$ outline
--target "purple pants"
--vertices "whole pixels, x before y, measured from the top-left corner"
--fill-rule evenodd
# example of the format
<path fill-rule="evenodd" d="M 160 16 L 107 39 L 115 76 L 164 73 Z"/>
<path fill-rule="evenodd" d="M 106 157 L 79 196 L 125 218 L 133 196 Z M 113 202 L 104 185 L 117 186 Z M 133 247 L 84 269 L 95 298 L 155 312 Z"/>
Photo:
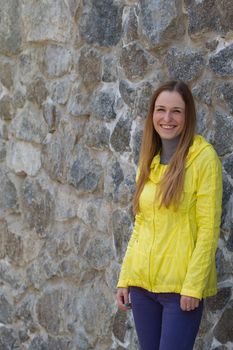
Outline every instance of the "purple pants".
<path fill-rule="evenodd" d="M 182 311 L 180 307 L 180 294 L 174 293 L 153 293 L 138 287 L 130 287 L 130 295 L 134 320 L 139 341 L 141 350 L 192 350 L 199 327 L 202 315 L 203 307 L 203 299 L 197 308 L 191 311 Z"/>

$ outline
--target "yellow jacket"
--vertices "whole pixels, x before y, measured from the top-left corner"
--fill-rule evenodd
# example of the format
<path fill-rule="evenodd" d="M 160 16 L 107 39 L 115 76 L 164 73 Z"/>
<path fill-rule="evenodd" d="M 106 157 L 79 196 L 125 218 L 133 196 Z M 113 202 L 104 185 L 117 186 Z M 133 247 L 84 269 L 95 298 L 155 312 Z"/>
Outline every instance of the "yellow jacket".
<path fill-rule="evenodd" d="M 134 229 L 124 258 L 117 287 L 139 286 L 153 292 L 173 292 L 201 299 L 202 298 L 216 294 L 216 279 L 215 254 L 218 242 L 221 211 L 222 187 L 221 164 L 212 146 L 200 135 L 196 135 L 193 143 L 189 150 L 186 163 L 186 171 L 183 197 L 177 211 L 172 208 L 159 207 L 154 200 L 156 188 L 168 165 L 160 165 L 160 156 L 156 155 L 152 160 L 149 178 L 144 187 L 139 202 L 140 210 L 135 219 Z"/>

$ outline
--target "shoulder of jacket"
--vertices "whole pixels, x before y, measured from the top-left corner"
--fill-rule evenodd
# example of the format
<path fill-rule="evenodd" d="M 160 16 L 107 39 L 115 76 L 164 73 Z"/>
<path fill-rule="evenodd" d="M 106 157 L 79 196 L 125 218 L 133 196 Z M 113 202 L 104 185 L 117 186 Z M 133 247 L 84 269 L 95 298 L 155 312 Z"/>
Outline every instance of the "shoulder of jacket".
<path fill-rule="evenodd" d="M 196 151 L 196 159 L 195 159 L 197 163 L 202 162 L 211 161 L 215 162 L 219 162 L 220 161 L 216 151 L 213 146 L 212 144 L 207 141 L 200 135 L 196 135 L 194 141 L 194 145 L 195 149 L 194 154 Z"/>

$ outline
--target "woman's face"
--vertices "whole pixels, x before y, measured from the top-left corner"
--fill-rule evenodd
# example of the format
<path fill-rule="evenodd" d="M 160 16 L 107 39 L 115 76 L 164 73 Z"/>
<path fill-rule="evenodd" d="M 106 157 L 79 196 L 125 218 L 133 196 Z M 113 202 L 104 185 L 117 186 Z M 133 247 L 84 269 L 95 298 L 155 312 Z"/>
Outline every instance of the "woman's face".
<path fill-rule="evenodd" d="M 164 91 L 160 93 L 155 102 L 154 110 L 153 115 L 153 124 L 155 129 L 161 138 L 168 139 L 172 139 L 180 135 L 184 127 L 185 121 L 185 103 L 179 93 L 175 91 Z"/>

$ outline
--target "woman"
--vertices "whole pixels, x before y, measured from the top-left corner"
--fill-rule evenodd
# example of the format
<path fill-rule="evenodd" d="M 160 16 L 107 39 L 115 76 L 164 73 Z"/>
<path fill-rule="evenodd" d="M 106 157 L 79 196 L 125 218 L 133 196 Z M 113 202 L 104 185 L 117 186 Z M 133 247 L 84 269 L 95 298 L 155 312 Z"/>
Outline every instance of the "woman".
<path fill-rule="evenodd" d="M 136 189 L 133 204 L 134 212 L 136 216 L 134 228 L 123 263 L 118 284 L 117 299 L 118 306 L 124 311 L 132 307 L 133 314 L 140 345 L 142 350 L 192 350 L 199 327 L 203 308 L 203 298 L 216 294 L 216 282 L 215 253 L 218 241 L 221 209 L 222 183 L 220 162 L 212 146 L 199 135 L 195 135 L 196 115 L 193 97 L 187 85 L 181 81 L 170 81 L 159 87 L 154 94 L 145 124 L 139 162 Z"/>

